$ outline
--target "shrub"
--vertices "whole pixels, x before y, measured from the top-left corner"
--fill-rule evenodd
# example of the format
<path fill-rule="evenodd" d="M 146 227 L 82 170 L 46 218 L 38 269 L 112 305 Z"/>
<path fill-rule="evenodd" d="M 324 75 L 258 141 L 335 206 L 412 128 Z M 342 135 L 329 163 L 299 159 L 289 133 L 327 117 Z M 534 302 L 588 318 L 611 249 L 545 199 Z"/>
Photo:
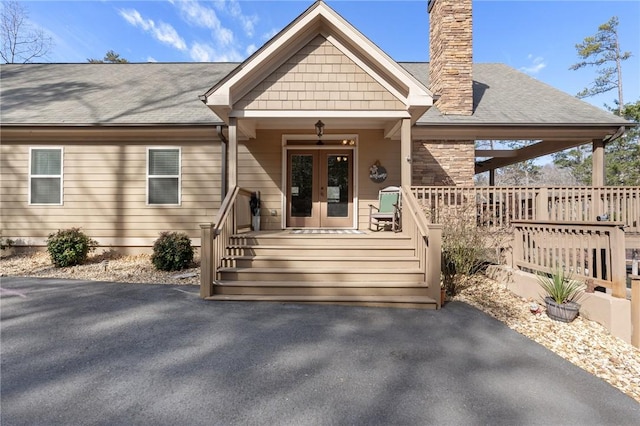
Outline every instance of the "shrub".
<path fill-rule="evenodd" d="M 480 271 L 486 263 L 486 247 L 491 237 L 488 231 L 477 225 L 474 206 L 452 206 L 441 214 L 441 222 L 443 226 L 442 247 L 442 264 L 443 286 L 448 297 L 452 297 L 459 293 L 465 283 L 470 282 L 466 278 Z"/>
<path fill-rule="evenodd" d="M 153 248 L 152 263 L 157 269 L 165 271 L 171 271 L 180 270 L 188 267 L 193 262 L 194 252 L 189 238 L 185 233 L 169 232 L 163 232 L 155 242 Z"/>
<path fill-rule="evenodd" d="M 50 255 L 53 264 L 57 267 L 64 267 L 78 265 L 86 260 L 89 252 L 94 250 L 97 247 L 98 243 L 90 238 L 78 228 L 70 228 L 72 229 L 60 230 L 55 233 L 49 234 L 47 241 L 47 250 Z"/>

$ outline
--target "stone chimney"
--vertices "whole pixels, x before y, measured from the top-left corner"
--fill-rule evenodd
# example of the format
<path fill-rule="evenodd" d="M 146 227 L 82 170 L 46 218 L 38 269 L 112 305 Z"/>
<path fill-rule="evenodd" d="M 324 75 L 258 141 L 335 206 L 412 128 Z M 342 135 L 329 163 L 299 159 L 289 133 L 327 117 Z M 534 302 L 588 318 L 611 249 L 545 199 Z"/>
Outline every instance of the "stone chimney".
<path fill-rule="evenodd" d="M 434 104 L 443 114 L 458 115 L 472 115 L 473 111 L 472 48 L 472 0 L 428 0 L 428 8 L 430 23 L 430 66 L 429 71 L 430 89 L 438 99 Z"/>

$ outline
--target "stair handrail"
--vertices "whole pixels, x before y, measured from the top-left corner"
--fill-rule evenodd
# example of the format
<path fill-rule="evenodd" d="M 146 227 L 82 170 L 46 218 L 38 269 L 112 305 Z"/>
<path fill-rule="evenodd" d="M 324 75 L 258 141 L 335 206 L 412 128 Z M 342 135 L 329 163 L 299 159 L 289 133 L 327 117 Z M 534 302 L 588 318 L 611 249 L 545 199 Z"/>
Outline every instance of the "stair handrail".
<path fill-rule="evenodd" d="M 201 273 L 200 294 L 201 298 L 211 297 L 213 294 L 213 284 L 217 277 L 217 272 L 222 262 L 224 250 L 228 245 L 232 236 L 238 232 L 237 205 L 239 195 L 251 196 L 252 192 L 234 185 L 226 195 L 214 219 L 213 223 L 200 224 L 201 232 Z"/>
<path fill-rule="evenodd" d="M 232 212 L 236 202 L 240 187 L 235 186 L 228 192 L 215 217 L 212 228 L 213 237 L 214 239 L 219 235 L 224 224 L 230 212 Z"/>
<path fill-rule="evenodd" d="M 414 194 L 409 186 L 402 186 L 402 190 L 403 228 L 403 232 L 408 232 L 414 243 L 415 249 L 420 261 L 421 269 L 424 274 L 429 296 L 435 300 L 438 310 L 441 306 L 440 293 L 442 245 L 442 225 L 438 224 L 429 224 L 426 215 L 420 206 Z"/>

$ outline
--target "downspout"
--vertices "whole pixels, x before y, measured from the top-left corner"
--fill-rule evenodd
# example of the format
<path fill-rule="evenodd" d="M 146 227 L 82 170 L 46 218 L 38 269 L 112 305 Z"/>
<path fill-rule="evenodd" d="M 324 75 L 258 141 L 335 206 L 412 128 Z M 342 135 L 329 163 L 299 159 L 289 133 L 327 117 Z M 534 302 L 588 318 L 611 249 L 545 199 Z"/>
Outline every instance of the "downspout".
<path fill-rule="evenodd" d="M 217 125 L 216 128 L 218 136 L 221 142 L 221 202 L 223 202 L 225 198 L 228 191 L 228 178 L 227 173 L 228 151 L 228 142 L 227 138 L 223 135 L 223 129 L 225 126 L 221 125 Z"/>
<path fill-rule="evenodd" d="M 223 203 L 225 198 L 228 191 L 227 160 L 228 162 L 228 141 L 223 132 L 224 125 L 216 125 L 216 129 L 218 137 L 221 142 L 221 203 Z M 200 101 L 207 105 L 207 96 L 203 94 L 198 96 Z"/>

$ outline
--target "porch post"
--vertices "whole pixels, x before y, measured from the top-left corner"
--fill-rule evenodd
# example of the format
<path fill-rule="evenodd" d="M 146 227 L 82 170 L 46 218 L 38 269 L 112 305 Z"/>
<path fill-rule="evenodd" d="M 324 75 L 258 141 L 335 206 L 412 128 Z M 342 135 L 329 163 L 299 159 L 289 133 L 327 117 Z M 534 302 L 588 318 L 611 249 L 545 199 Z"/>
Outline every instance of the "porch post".
<path fill-rule="evenodd" d="M 204 224 L 200 224 L 201 232 L 201 250 L 200 248 L 201 266 L 200 297 L 204 299 L 213 295 L 214 264 L 213 255 L 213 223 L 208 223 Z"/>
<path fill-rule="evenodd" d="M 490 169 L 489 172 L 489 186 L 493 187 L 494 185 L 495 187 L 495 169 Z"/>
<path fill-rule="evenodd" d="M 401 186 L 408 186 L 412 185 L 412 167 L 411 163 L 412 159 L 412 149 L 411 124 L 410 119 L 403 119 L 401 127 Z"/>
<path fill-rule="evenodd" d="M 597 187 L 601 187 L 605 186 L 605 158 L 604 147 L 605 145 L 603 139 L 596 139 L 592 141 L 592 186 Z"/>
<path fill-rule="evenodd" d="M 237 165 L 238 159 L 238 151 L 237 128 L 237 118 L 231 117 L 229 120 L 229 124 L 228 131 L 229 135 L 228 140 L 229 149 L 228 158 L 228 171 L 229 175 L 228 179 L 229 185 L 229 189 L 232 190 L 238 185 L 238 169 Z"/>

